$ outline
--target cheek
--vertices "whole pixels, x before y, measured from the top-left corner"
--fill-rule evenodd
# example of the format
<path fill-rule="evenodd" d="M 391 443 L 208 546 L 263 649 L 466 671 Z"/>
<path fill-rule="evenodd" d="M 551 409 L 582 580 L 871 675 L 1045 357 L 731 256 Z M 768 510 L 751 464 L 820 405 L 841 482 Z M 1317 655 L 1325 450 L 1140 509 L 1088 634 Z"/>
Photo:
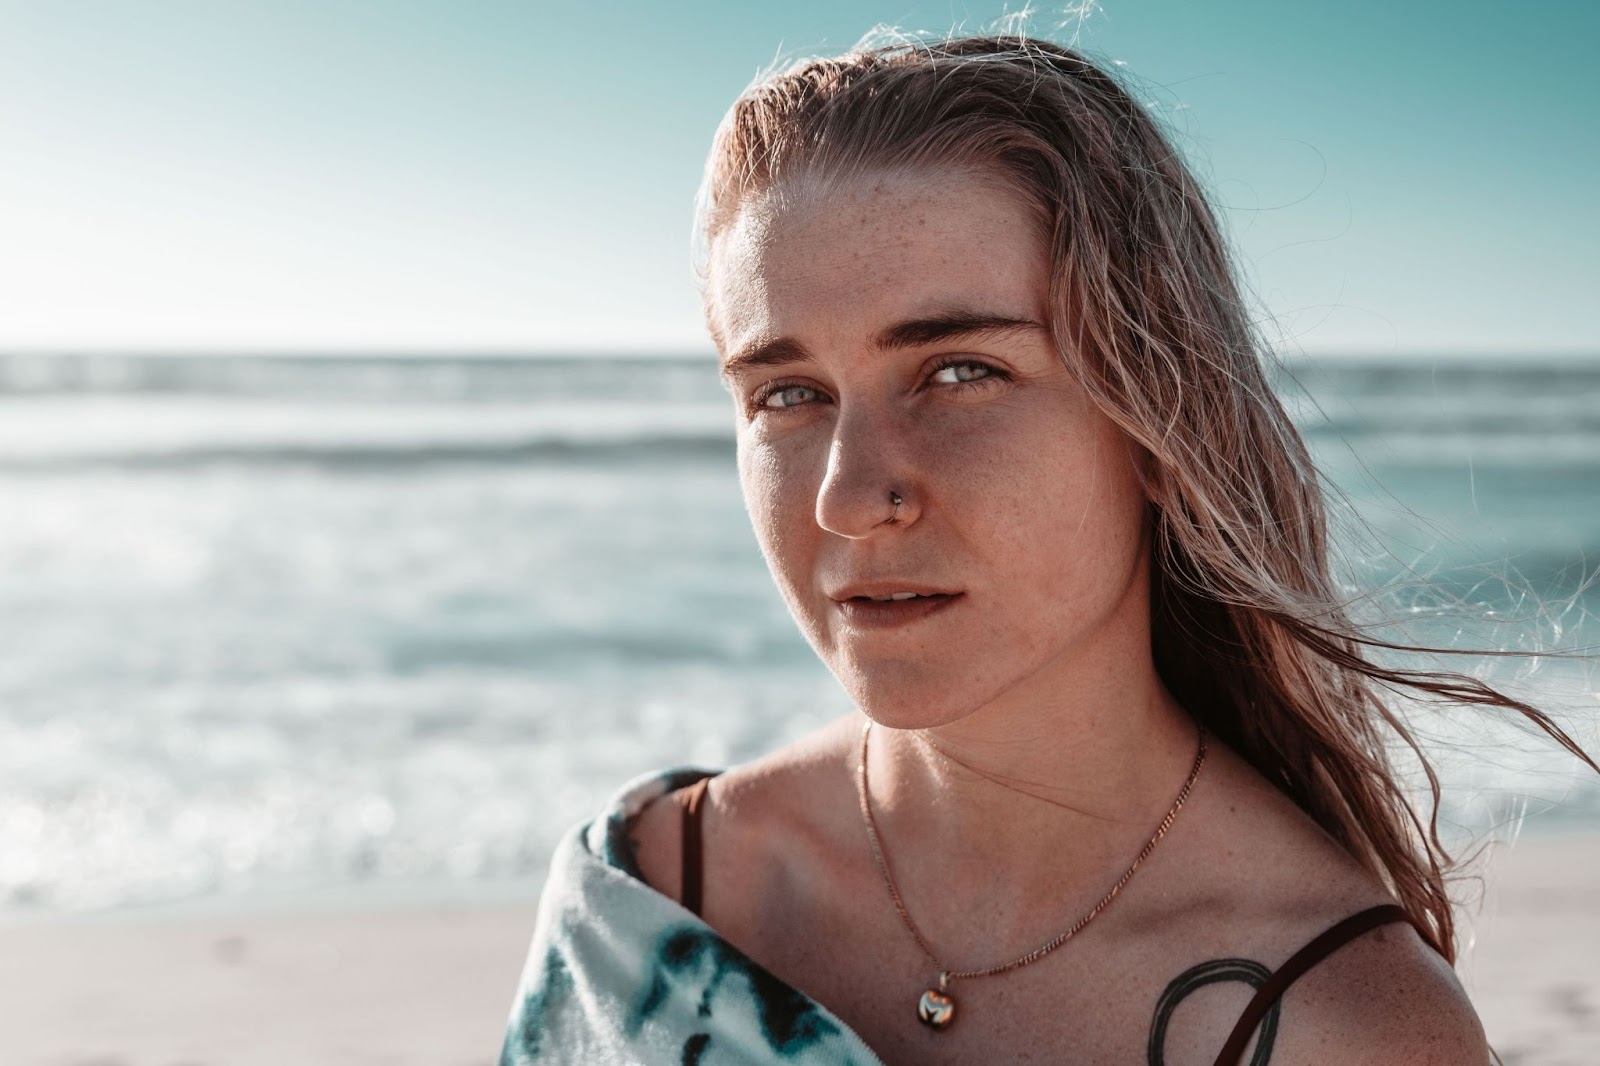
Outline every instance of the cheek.
<path fill-rule="evenodd" d="M 803 540 L 801 534 L 812 519 L 816 488 L 813 478 L 807 476 L 803 464 L 780 459 L 776 451 L 748 434 L 741 434 L 738 443 L 738 467 L 744 500 L 761 548 L 773 573 L 780 585 L 787 586 L 786 575 L 802 563 L 796 554 Z"/>
<path fill-rule="evenodd" d="M 1018 582 L 1046 594 L 1041 600 L 1052 602 L 1081 602 L 1101 585 L 1120 586 L 1138 555 L 1145 513 L 1144 492 L 1122 435 L 1102 424 L 1053 418 L 1029 431 L 990 441 L 972 435 L 960 463 L 951 465 L 950 489 L 968 501 L 961 509 L 980 518 L 981 528 L 972 531 L 984 538 L 989 556 L 1009 560 Z"/>
<path fill-rule="evenodd" d="M 1120 437 L 1104 438 L 1087 444 L 1074 460 L 1060 464 L 1050 503 L 1056 517 L 1046 529 L 1036 529 L 1035 549 L 1044 542 L 1053 547 L 1042 562 L 1047 572 L 1038 575 L 1042 583 L 1049 582 L 1058 596 L 1070 598 L 1088 607 L 1102 600 L 1118 600 L 1141 562 L 1146 516 L 1145 496 L 1132 458 Z"/>
<path fill-rule="evenodd" d="M 933 421 L 915 444 L 922 471 L 935 494 L 955 513 L 986 527 L 986 536 L 1010 546 L 1027 547 L 1044 524 L 1058 531 L 1073 526 L 1092 490 L 1099 443 L 1091 428 L 1076 424 L 1052 403 L 1002 404 L 967 417 Z"/>

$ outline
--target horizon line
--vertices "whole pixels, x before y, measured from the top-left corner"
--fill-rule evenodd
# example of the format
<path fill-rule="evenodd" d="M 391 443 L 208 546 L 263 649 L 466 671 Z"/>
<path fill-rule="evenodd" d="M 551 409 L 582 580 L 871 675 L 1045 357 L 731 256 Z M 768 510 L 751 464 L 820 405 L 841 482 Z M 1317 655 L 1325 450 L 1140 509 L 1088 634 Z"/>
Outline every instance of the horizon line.
<path fill-rule="evenodd" d="M 265 346 L 233 345 L 19 346 L 0 346 L 0 359 L 103 358 L 202 358 L 450 360 L 469 361 L 560 359 L 716 360 L 718 354 L 709 345 L 701 349 L 679 346 L 644 347 L 622 344 L 613 347 L 497 346 L 358 346 L 333 344 Z M 1600 360 L 1600 345 L 1589 348 L 1491 347 L 1478 345 L 1470 348 L 1328 348 L 1281 350 L 1269 349 L 1267 353 L 1282 361 L 1311 360 L 1365 360 L 1396 358 L 1408 361 L 1429 359 L 1468 360 L 1495 358 L 1530 358 L 1555 361 Z"/>

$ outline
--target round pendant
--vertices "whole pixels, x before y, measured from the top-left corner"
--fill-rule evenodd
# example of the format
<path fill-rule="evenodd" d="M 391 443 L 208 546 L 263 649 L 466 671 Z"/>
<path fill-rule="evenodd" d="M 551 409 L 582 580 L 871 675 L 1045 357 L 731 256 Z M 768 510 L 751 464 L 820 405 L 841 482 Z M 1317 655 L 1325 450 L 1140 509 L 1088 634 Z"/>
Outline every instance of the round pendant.
<path fill-rule="evenodd" d="M 918 1016 L 920 1021 L 931 1028 L 941 1030 L 947 1027 L 953 1019 L 955 1005 L 952 998 L 942 992 L 930 989 L 924 992 L 919 1003 Z"/>

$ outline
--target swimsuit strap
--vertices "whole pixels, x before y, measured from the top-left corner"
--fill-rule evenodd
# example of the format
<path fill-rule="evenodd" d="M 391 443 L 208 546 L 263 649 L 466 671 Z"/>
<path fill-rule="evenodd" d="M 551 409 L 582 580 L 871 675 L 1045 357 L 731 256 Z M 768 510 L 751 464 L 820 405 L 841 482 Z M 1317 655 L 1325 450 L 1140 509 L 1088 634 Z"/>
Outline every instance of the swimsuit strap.
<path fill-rule="evenodd" d="M 1266 1013 L 1296 979 L 1339 948 L 1377 927 L 1397 922 L 1410 922 L 1409 916 L 1403 908 L 1394 904 L 1386 904 L 1364 910 L 1342 920 L 1312 940 L 1292 956 L 1265 981 L 1245 1009 L 1216 1060 L 1215 1066 L 1237 1066 L 1247 1043 Z"/>
<path fill-rule="evenodd" d="M 701 826 L 704 796 L 711 778 L 706 777 L 683 789 L 679 796 L 683 811 L 681 898 L 681 905 L 699 917 L 702 905 L 702 837 Z"/>
<path fill-rule="evenodd" d="M 1267 978 L 1242 1013 L 1216 1061 L 1215 1066 L 1236 1066 L 1249 1040 L 1267 1012 L 1296 980 L 1318 963 L 1342 947 L 1381 925 L 1410 921 L 1409 915 L 1399 905 L 1387 904 L 1373 907 L 1345 918 L 1306 944 Z M 706 777 L 683 789 L 678 795 L 682 810 L 682 852 L 681 905 L 700 916 L 703 900 L 703 857 L 702 830 L 703 802 L 711 777 Z"/>

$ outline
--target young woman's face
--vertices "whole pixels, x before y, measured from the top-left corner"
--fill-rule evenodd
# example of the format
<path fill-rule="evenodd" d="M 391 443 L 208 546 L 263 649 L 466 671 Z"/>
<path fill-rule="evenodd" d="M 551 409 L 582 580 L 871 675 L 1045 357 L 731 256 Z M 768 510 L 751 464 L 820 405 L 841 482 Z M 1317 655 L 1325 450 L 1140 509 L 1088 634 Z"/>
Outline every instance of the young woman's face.
<path fill-rule="evenodd" d="M 708 310 L 738 413 L 738 460 L 743 490 L 763 551 L 788 605 L 812 644 L 866 714 L 905 729 L 947 724 L 997 699 L 1045 693 L 1083 668 L 1113 670 L 1128 641 L 1149 652 L 1144 498 L 1131 449 L 1057 356 L 1047 332 L 1048 259 L 1029 208 L 996 179 L 961 171 L 869 175 L 807 202 L 752 201 L 718 236 L 711 250 Z"/>

